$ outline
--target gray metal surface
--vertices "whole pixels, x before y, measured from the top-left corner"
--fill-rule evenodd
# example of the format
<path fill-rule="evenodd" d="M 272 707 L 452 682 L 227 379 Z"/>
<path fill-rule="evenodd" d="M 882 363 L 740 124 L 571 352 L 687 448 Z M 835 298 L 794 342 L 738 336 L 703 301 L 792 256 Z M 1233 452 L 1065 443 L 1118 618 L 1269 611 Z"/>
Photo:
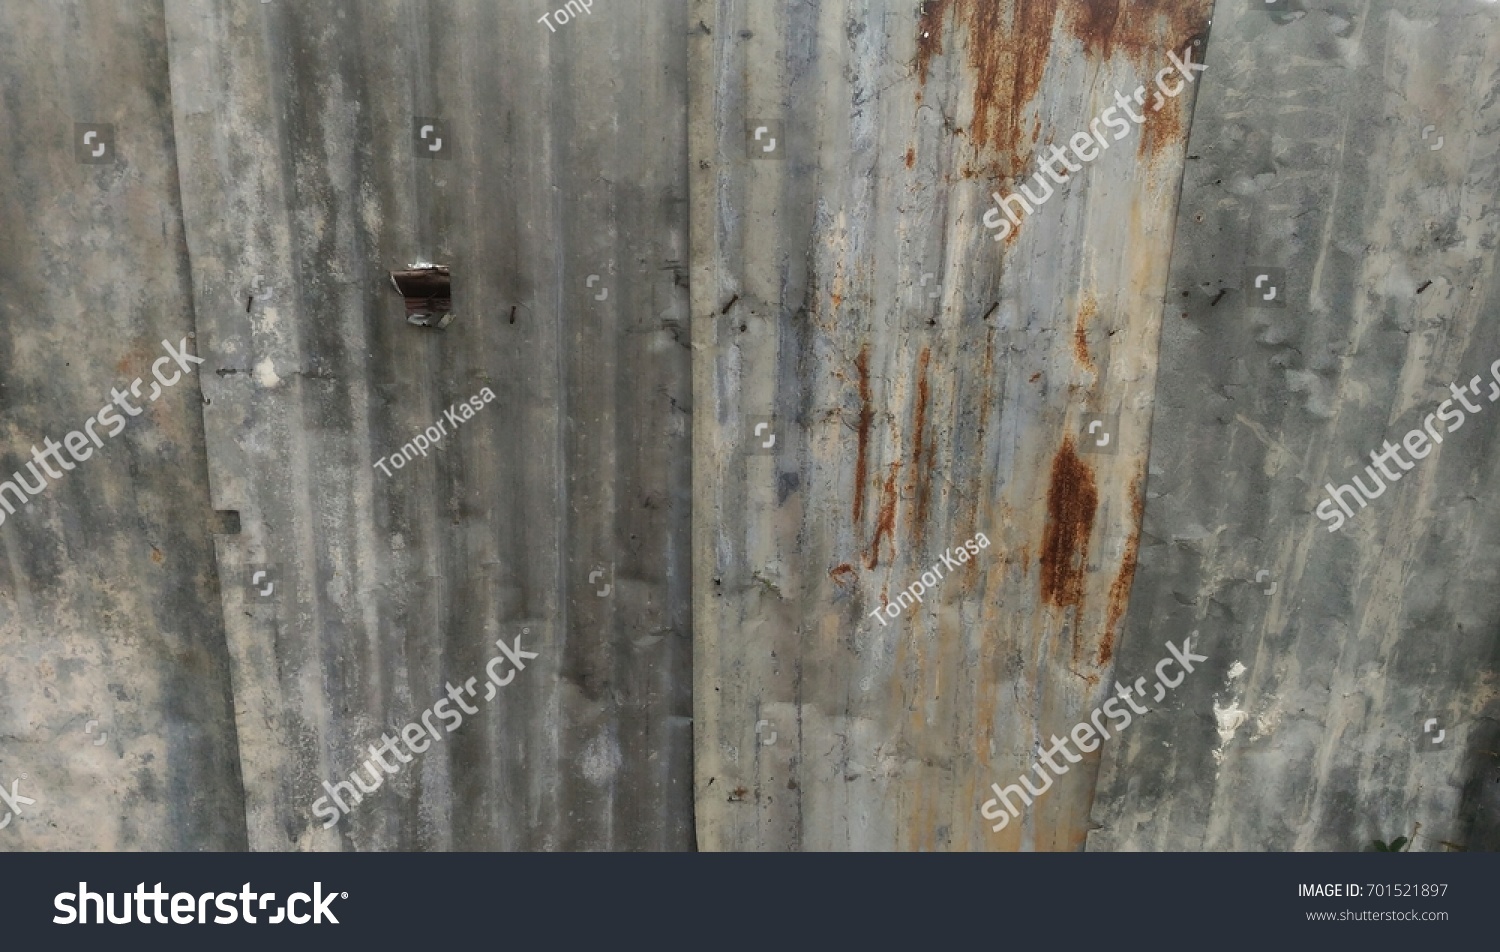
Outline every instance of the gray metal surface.
<path fill-rule="evenodd" d="M 598 11 L 550 31 L 527 7 L 486 3 L 253 4 L 168 2 L 175 119 L 201 347 L 214 369 L 205 416 L 215 505 L 239 512 L 244 534 L 219 548 L 226 578 L 275 563 L 285 587 L 276 603 L 245 606 L 229 586 L 225 598 L 251 847 L 393 849 L 665 849 L 690 845 L 687 558 L 689 365 L 684 291 L 675 284 L 685 256 L 684 116 L 683 4 L 667 3 Z M 360 769 L 368 747 L 483 671 L 498 637 L 541 654 L 469 722 L 355 808 L 335 834 L 308 813 L 322 787 Z M 410 326 L 384 272 L 421 259 L 451 267 L 454 321 L 443 331 Z M 390 476 L 373 466 L 487 386 L 497 399 Z M 259 272 L 275 294 L 247 314 L 245 289 Z M 640 109 L 653 123 L 619 121 Z"/>
<path fill-rule="evenodd" d="M 530 9 L 490 3 L 224 3 L 3 5 L 10 175 L 0 190 L 6 217 L 4 390 L 7 464 L 46 431 L 59 438 L 159 353 L 158 340 L 194 333 L 204 366 L 98 458 L 4 526 L 2 771 L 22 773 L 40 804 L 7 832 L 0 848 L 682 849 L 690 847 L 689 360 L 685 278 L 685 3 L 595 11 L 551 32 Z M 541 655 L 481 711 L 355 808 L 336 832 L 310 811 L 324 783 L 348 779 L 380 740 L 483 671 L 499 636 Z M 421 258 L 452 266 L 456 320 L 442 331 L 409 325 L 385 272 Z M 390 477 L 373 466 L 487 386 L 497 398 Z M 114 122 L 122 160 L 110 167 L 74 163 L 73 119 Z M 440 117 L 446 160 L 419 155 L 415 117 Z M 620 121 L 640 109 L 651 123 Z"/>
<path fill-rule="evenodd" d="M 152 361 L 193 333 L 189 266 L 178 200 L 164 26 L 159 4 L 0 2 L 0 60 L 6 92 L 0 112 L 5 174 L 0 180 L 0 448 L 0 481 L 19 470 L 32 487 L 31 448 L 82 430 L 118 390 L 140 412 L 111 438 L 108 425 L 93 428 L 103 443 L 55 480 L 27 503 L 17 504 L 0 525 L 0 785 L 37 802 L 1 811 L 0 850 L 230 850 L 246 846 L 233 708 L 211 533 L 217 528 L 203 475 L 204 439 L 198 374 L 189 374 L 150 402 L 129 395 L 132 382 L 144 377 L 148 399 Z M 97 135 L 88 145 L 108 163 L 78 162 L 75 123 L 113 126 L 113 147 Z"/>
<path fill-rule="evenodd" d="M 1161 343 L 1160 374 L 1140 559 L 1121 659 L 1122 680 L 1140 675 L 1193 630 L 1208 662 L 1106 755 L 1090 849 L 1352 850 L 1418 830 L 1413 850 L 1500 849 L 1496 669 L 1500 508 L 1493 493 L 1500 412 L 1488 402 L 1403 475 L 1361 510 L 1335 533 L 1314 513 L 1326 490 L 1358 476 L 1385 439 L 1395 444 L 1477 373 L 1487 397 L 1500 345 L 1496 196 L 1500 180 L 1500 10 L 1483 3 L 1347 2 L 1285 17 L 1220 3 L 1191 138 Z M 1255 306 L 1254 273 L 1284 268 L 1283 308 Z"/>

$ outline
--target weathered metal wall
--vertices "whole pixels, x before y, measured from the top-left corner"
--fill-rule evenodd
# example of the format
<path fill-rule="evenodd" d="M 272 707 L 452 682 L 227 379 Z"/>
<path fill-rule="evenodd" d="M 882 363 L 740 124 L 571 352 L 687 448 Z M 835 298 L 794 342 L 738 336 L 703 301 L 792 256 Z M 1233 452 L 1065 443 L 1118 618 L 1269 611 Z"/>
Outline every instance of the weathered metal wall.
<path fill-rule="evenodd" d="M 529 6 L 484 2 L 210 3 L 170 0 L 167 9 L 176 125 L 201 348 L 213 371 L 205 417 L 215 505 L 239 512 L 244 534 L 219 548 L 226 578 L 273 562 L 285 587 L 276 604 L 245 605 L 234 586 L 224 596 L 253 848 L 468 849 L 683 848 L 691 844 L 688 597 L 689 373 L 685 287 L 685 4 L 619 5 L 549 29 Z M 542 655 L 465 725 L 355 809 L 336 837 L 308 812 L 321 787 L 359 768 L 369 746 L 484 670 L 498 637 Z M 409 326 L 383 272 L 420 258 L 452 267 L 454 321 L 442 332 Z M 486 386 L 498 398 L 419 458 L 388 476 L 373 466 Z M 246 313 L 247 290 L 258 273 L 275 294 Z M 624 121 L 639 110 L 654 122 Z"/>
<path fill-rule="evenodd" d="M 1500 187 L 1500 9 L 1487 3 L 1344 2 L 1279 13 L 1220 3 L 1192 132 L 1161 343 L 1161 367 L 1139 567 L 1120 667 L 1123 681 L 1148 672 L 1165 648 L 1198 630 L 1197 653 L 1209 657 L 1154 715 L 1108 751 L 1089 846 L 1094 849 L 1350 850 L 1420 829 L 1413 849 L 1500 849 L 1500 758 L 1497 737 L 1500 592 L 1495 585 L 1500 504 L 1490 490 L 1500 462 L 1490 363 L 1500 357 L 1497 191 Z M 1378 485 L 1362 468 L 1387 439 L 1395 444 L 1478 374 L 1482 407 L 1406 472 L 1386 458 L 1398 479 L 1335 533 L 1315 513 L 1329 483 Z M 1275 302 L 1254 279 L 1271 268 L 1285 269 Z"/>
<path fill-rule="evenodd" d="M 1021 821 L 994 835 L 977 811 L 991 781 L 1011 782 L 1030 766 L 1037 746 L 1106 696 L 1134 565 L 1167 258 L 1193 94 L 1191 86 L 1073 177 L 1001 243 L 981 223 L 993 190 L 1033 171 L 1044 147 L 1065 142 L 1098 115 L 1203 38 L 1209 1 L 1135 2 L 744 3 L 704 0 L 696 5 L 692 165 L 695 186 L 694 275 L 697 417 L 696 783 L 700 844 L 710 849 L 1080 849 L 1085 841 L 1098 753 L 1073 770 Z M 870 615 L 940 562 L 940 553 L 982 533 L 990 544 L 927 593 L 924 603 L 891 622 Z M 1112 455 L 1087 453 L 1084 414 L 1120 415 Z M 780 123 L 782 160 L 747 153 L 747 129 Z M 774 413 L 776 442 L 769 456 L 748 451 L 754 416 Z"/>
<path fill-rule="evenodd" d="M 0 840 L 0 848 L 238 848 L 273 849 L 690 849 L 689 363 L 686 278 L 686 3 L 622 5 L 549 28 L 529 6 L 483 2 L 214 2 L 29 4 L 3 3 L 9 175 L 0 189 L 8 235 L 3 267 L 5 462 L 13 468 L 31 441 L 72 429 L 159 353 L 158 340 L 195 333 L 202 377 L 176 389 L 105 453 L 4 525 L 2 771 L 28 774 L 38 806 Z M 463 727 L 388 782 L 333 832 L 309 811 L 324 782 L 348 779 L 379 740 L 485 669 L 498 637 L 541 655 Z M 421 257 L 452 265 L 457 319 L 443 332 L 408 326 L 384 271 Z M 388 477 L 373 466 L 485 386 L 497 397 L 429 453 Z M 114 122 L 121 159 L 108 167 L 74 162 L 74 119 Z M 445 159 L 419 155 L 415 117 L 439 117 Z M 269 597 L 249 593 L 251 571 L 271 570 Z M 94 750 L 84 718 L 99 718 L 109 744 Z"/>
<path fill-rule="evenodd" d="M 0 850 L 241 850 L 246 842 L 233 713 L 211 533 L 216 527 L 203 474 L 204 442 L 198 377 L 191 374 L 149 401 L 152 361 L 193 333 L 189 268 L 178 199 L 164 25 L 159 3 L 0 1 L 0 63 L 5 89 L 0 117 L 5 172 L 0 183 L 0 481 L 17 472 L 40 493 L 24 504 L 4 489 L 14 509 L 0 525 L 0 783 L 35 801 L 16 816 L 4 807 Z M 85 428 L 118 389 L 138 415 L 112 439 L 110 420 L 93 428 L 103 443 L 68 471 L 50 463 L 59 480 L 25 470 L 33 451 Z M 79 162 L 77 136 L 113 126 L 113 143 L 96 135 L 87 146 L 107 163 Z M 137 377 L 147 382 L 135 396 L 129 392 Z"/>
<path fill-rule="evenodd" d="M 1496 269 L 1498 7 L 1472 0 L 1286 0 L 1211 9 L 1211 0 L 617 0 L 549 30 L 531 5 L 469 0 L 0 2 L 7 178 L 0 185 L 0 477 L 20 469 L 44 436 L 62 439 L 184 336 L 207 363 L 0 527 L 0 780 L 38 801 L 0 832 L 0 849 L 1057 849 L 1350 849 L 1421 826 L 1416 849 L 1500 846 L 1496 678 L 1494 423 L 1482 412 L 1335 535 L 1311 511 L 1382 439 L 1397 439 L 1499 356 Z M 520 633 L 539 658 L 460 729 L 393 777 L 332 832 L 310 806 L 367 760 L 369 745 L 413 720 Z M 1193 634 L 1204 663 L 1155 709 L 1074 767 L 999 834 L 979 805 L 1032 770 L 1041 750 Z M 1053 193 L 1006 241 L 992 241 L 985 210 L 1104 110 L 1187 51 L 1209 69 Z M 384 273 L 422 258 L 452 267 L 455 320 L 444 331 L 409 326 Z M 373 466 L 486 386 L 498 398 L 389 476 Z M 978 533 L 989 543 L 929 587 L 921 604 L 884 623 L 871 615 Z M 99 165 L 78 161 L 75 122 L 113 124 L 115 153 Z M 1275 270 L 1281 309 L 1252 307 L 1253 274 Z M 1435 715 L 1448 739 L 1434 746 L 1420 728 Z"/>

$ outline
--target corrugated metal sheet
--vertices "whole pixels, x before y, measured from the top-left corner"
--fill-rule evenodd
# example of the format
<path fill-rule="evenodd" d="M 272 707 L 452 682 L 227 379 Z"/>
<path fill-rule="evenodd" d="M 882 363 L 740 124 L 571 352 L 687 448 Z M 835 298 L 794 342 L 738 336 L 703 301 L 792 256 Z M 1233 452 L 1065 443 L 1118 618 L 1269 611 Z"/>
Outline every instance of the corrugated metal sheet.
<path fill-rule="evenodd" d="M 1001 243 L 981 223 L 993 190 L 1015 191 L 1014 176 L 1141 84 L 1207 31 L 1209 2 L 1035 4 L 1010 2 L 699 4 L 696 16 L 713 29 L 700 40 L 694 76 L 709 77 L 693 111 L 695 338 L 708 357 L 697 366 L 696 518 L 701 571 L 697 604 L 698 816 L 701 845 L 714 849 L 1078 849 L 1085 843 L 1097 756 L 1071 773 L 1021 822 L 992 835 L 977 811 L 991 781 L 1013 782 L 1035 758 L 1034 748 L 1107 694 L 1135 556 L 1166 267 L 1192 93 L 1189 89 L 1074 177 Z M 940 562 L 940 554 L 982 533 L 990 544 L 893 623 L 870 615 Z M 1119 415 L 1113 455 L 1090 455 L 1080 440 L 1086 413 Z M 774 121 L 785 130 L 781 162 L 745 157 L 745 131 Z M 762 413 L 777 417 L 775 455 L 748 454 L 745 422 Z M 760 719 L 778 731 L 775 744 L 758 743 Z"/>
<path fill-rule="evenodd" d="M 0 476 L 21 469 L 43 437 L 62 438 L 184 337 L 206 363 L 0 528 L 0 777 L 39 802 L 0 835 L 0 849 L 1349 849 L 1421 826 L 1416 849 L 1496 847 L 1494 528 L 1492 422 L 1473 421 L 1337 535 L 1311 514 L 1323 491 L 1496 359 L 1497 7 L 1372 0 L 1225 5 L 1205 0 L 688 0 L 604 6 L 549 28 L 541 7 L 474 0 L 0 2 L 8 175 L 0 188 Z M 475 719 L 401 771 L 332 832 L 310 810 L 324 783 L 348 778 L 378 741 L 484 670 L 496 638 L 540 654 Z M 979 813 L 993 783 L 1014 784 L 1052 742 L 1195 631 L 1206 662 L 1150 714 L 1075 765 L 1000 833 Z M 1192 86 L 1055 189 L 1003 242 L 984 226 L 987 209 L 1106 109 L 1187 51 L 1209 65 Z M 412 326 L 388 273 L 420 261 L 451 267 L 453 323 Z M 884 623 L 871 613 L 925 577 L 923 601 Z M 389 458 L 430 426 L 443 426 L 431 449 L 396 468 Z M 84 162 L 77 123 L 100 128 L 114 154 Z M 1250 307 L 1258 273 L 1274 274 L 1283 308 Z M 488 388 L 496 399 L 450 424 L 444 411 Z M 940 557 L 983 533 L 986 544 L 949 569 Z M 1452 739 L 1433 748 L 1420 727 L 1436 715 Z"/>
<path fill-rule="evenodd" d="M 196 333 L 203 401 L 189 383 L 111 454 L 6 526 L 5 655 L 6 770 L 28 769 L 58 831 L 27 823 L 4 846 L 232 848 L 257 848 L 690 848 L 689 351 L 686 346 L 685 3 L 657 3 L 584 17 L 553 33 L 529 9 L 488 3 L 221 3 L 4 5 L 8 76 L 28 82 L 5 109 L 15 176 L 1 186 L 8 228 L 5 390 L 8 449 L 86 418 L 117 378 L 139 374 L 164 338 Z M 347 778 L 380 739 L 483 670 L 497 640 L 530 630 L 522 645 L 542 655 L 482 713 L 356 809 L 341 831 L 326 832 L 309 810 L 323 783 Z M 456 320 L 443 331 L 409 326 L 386 272 L 421 258 L 452 265 Z M 388 476 L 373 466 L 486 386 L 498 397 L 424 456 Z M 73 162 L 72 119 L 113 121 L 122 161 L 111 168 Z M 84 718 L 98 717 L 124 759 L 100 766 Z M 439 118 L 445 161 L 420 154 L 417 117 Z M 237 513 L 241 532 L 210 539 L 215 509 Z M 272 598 L 247 594 L 252 570 L 271 571 Z M 633 109 L 658 117 L 652 124 L 619 121 Z"/>
<path fill-rule="evenodd" d="M 168 2 L 173 98 L 201 348 L 215 370 L 205 414 L 215 505 L 239 511 L 244 534 L 219 546 L 226 574 L 274 562 L 287 588 L 275 607 L 226 604 L 251 844 L 254 848 L 471 849 L 685 848 L 691 841 L 687 553 L 689 352 L 674 330 L 686 324 L 683 162 L 663 161 L 684 138 L 684 5 L 654 4 L 586 16 L 552 32 L 526 8 L 488 3 L 249 4 Z M 368 747 L 483 670 L 498 637 L 521 641 L 542 656 L 449 743 L 391 779 L 374 806 L 358 808 L 337 837 L 309 819 L 320 784 L 358 770 Z M 442 332 L 408 326 L 384 272 L 421 259 L 451 267 L 455 320 Z M 498 398 L 423 455 L 388 476 L 374 465 L 486 387 Z M 241 290 L 259 272 L 278 295 L 246 315 Z M 664 117 L 651 125 L 618 121 L 633 109 Z"/>
<path fill-rule="evenodd" d="M 1162 337 L 1160 377 L 1140 563 L 1120 668 L 1135 677 L 1194 629 L 1206 663 L 1174 695 L 1165 716 L 1148 718 L 1107 755 L 1090 849 L 1351 850 L 1419 830 L 1413 850 L 1500 849 L 1500 761 L 1497 757 L 1497 500 L 1489 489 L 1499 464 L 1492 409 L 1468 421 L 1335 534 L 1314 514 L 1328 484 L 1347 484 L 1377 450 L 1401 437 L 1478 373 L 1489 396 L 1491 362 L 1500 357 L 1496 198 L 1500 175 L 1500 34 L 1493 5 L 1371 2 L 1277 15 L 1220 4 L 1192 135 Z M 1258 306 L 1255 276 L 1282 268 L 1281 307 Z"/>
<path fill-rule="evenodd" d="M 7 92 L 0 109 L 6 172 L 0 181 L 0 479 L 21 469 L 29 485 L 41 487 L 25 466 L 35 447 L 82 428 L 119 392 L 141 415 L 69 471 L 11 514 L 0 527 L 0 782 L 37 801 L 0 831 L 0 850 L 232 850 L 247 845 L 232 701 L 211 534 L 217 528 L 205 480 L 199 379 L 191 374 L 152 402 L 128 391 L 164 351 L 194 333 L 189 264 L 177 194 L 164 24 L 156 3 L 0 3 L 0 64 Z"/>

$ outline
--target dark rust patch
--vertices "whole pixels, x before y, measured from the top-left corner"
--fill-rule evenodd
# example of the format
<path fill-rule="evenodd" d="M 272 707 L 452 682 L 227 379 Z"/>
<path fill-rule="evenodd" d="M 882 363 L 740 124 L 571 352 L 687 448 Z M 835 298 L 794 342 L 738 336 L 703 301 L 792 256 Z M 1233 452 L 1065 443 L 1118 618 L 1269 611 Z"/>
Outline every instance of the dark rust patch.
<path fill-rule="evenodd" d="M 1079 457 L 1071 438 L 1067 438 L 1054 459 L 1047 500 L 1047 518 L 1041 552 L 1041 592 L 1044 601 L 1058 607 L 1081 606 L 1090 540 L 1097 510 L 1098 498 L 1094 473 Z"/>
<path fill-rule="evenodd" d="M 916 63 L 920 84 L 925 85 L 932 56 L 943 53 L 942 36 L 942 28 L 950 0 L 923 0 L 919 10 L 917 29 L 917 52 Z"/>
<path fill-rule="evenodd" d="M 831 570 L 829 574 L 832 579 L 842 587 L 851 582 L 856 574 L 855 570 L 849 563 L 842 563 Z"/>
<path fill-rule="evenodd" d="M 917 404 L 914 415 L 914 427 L 912 461 L 913 476 L 915 484 L 915 498 L 912 516 L 913 540 L 920 546 L 925 538 L 931 483 L 931 460 L 927 459 L 927 467 L 923 466 L 925 450 L 925 425 L 930 393 L 928 374 L 930 359 L 930 348 L 923 348 L 918 361 Z"/>
<path fill-rule="evenodd" d="M 858 438 L 853 509 L 853 519 L 857 523 L 861 520 L 864 506 L 865 485 L 867 480 L 867 459 L 869 434 L 873 418 L 873 411 L 869 381 L 868 360 L 868 343 L 862 347 L 856 361 L 859 396 L 861 405 L 857 432 Z"/>
<path fill-rule="evenodd" d="M 1097 665 L 1102 666 L 1111 661 L 1116 633 L 1115 629 L 1126 609 L 1138 558 L 1139 540 L 1144 501 L 1141 489 L 1142 478 L 1138 475 L 1131 483 L 1132 509 L 1132 523 L 1125 546 L 1120 569 L 1110 589 L 1104 630 L 1099 650 Z"/>
<path fill-rule="evenodd" d="M 1082 41 L 1086 53 L 1093 57 L 1108 58 L 1113 44 L 1113 34 L 1120 15 L 1121 0 L 1089 0 L 1089 2 L 1066 5 L 1066 21 L 1069 32 Z M 1143 0 L 1133 0 L 1138 4 L 1142 4 Z M 1144 4 L 1149 4 L 1151 0 L 1144 0 Z"/>
<path fill-rule="evenodd" d="M 1106 60 L 1118 51 L 1130 57 L 1148 83 L 1156 70 L 1165 65 L 1165 50 L 1172 49 L 1180 55 L 1183 47 L 1206 27 L 1206 18 L 1212 0 L 1074 0 L 1062 4 L 1065 27 L 1070 34 L 1079 40 L 1090 57 Z M 1144 69 L 1151 63 L 1157 64 L 1148 77 Z"/>
<path fill-rule="evenodd" d="M 916 156 L 914 147 L 909 147 L 905 155 L 905 164 L 908 169 L 913 168 Z"/>

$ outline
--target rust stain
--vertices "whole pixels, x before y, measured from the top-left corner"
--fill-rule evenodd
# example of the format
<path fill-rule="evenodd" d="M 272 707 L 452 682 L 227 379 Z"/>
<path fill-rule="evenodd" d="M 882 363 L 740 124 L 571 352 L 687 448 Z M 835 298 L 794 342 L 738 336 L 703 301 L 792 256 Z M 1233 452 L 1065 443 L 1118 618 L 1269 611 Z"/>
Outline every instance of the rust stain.
<path fill-rule="evenodd" d="M 914 147 L 909 147 L 905 155 L 905 164 L 908 169 L 913 168 L 916 156 Z"/>
<path fill-rule="evenodd" d="M 1088 349 L 1087 330 L 1088 325 L 1098 314 L 1097 303 L 1092 293 L 1086 293 L 1075 324 L 1074 343 L 1074 349 L 1075 357 L 1082 366 L 1092 373 L 1098 373 Z"/>
<path fill-rule="evenodd" d="M 1184 114 L 1184 100 L 1188 94 L 1186 87 L 1175 97 L 1163 96 L 1160 91 L 1153 88 L 1147 99 L 1148 104 L 1140 110 L 1147 120 L 1141 126 L 1137 150 L 1138 157 L 1148 160 L 1155 158 L 1171 147 L 1186 145 L 1186 126 Z M 1168 82 L 1177 77 L 1174 70 L 1173 77 L 1168 77 Z"/>
<path fill-rule="evenodd" d="M 152 545 L 150 558 L 152 562 L 159 565 L 164 562 L 164 555 L 160 550 L 153 546 Z"/>
<path fill-rule="evenodd" d="M 829 574 L 832 579 L 842 587 L 852 580 L 852 578 L 856 573 L 853 567 L 847 563 L 842 563 L 831 570 Z"/>
<path fill-rule="evenodd" d="M 1093 58 L 1108 59 L 1118 51 L 1129 57 L 1145 76 L 1144 68 L 1148 63 L 1165 58 L 1165 49 L 1175 49 L 1180 55 L 1182 46 L 1205 29 L 1210 0 L 1075 0 L 1062 4 L 1066 29 L 1083 44 L 1086 53 Z"/>
<path fill-rule="evenodd" d="M 890 463 L 890 469 L 884 485 L 882 498 L 874 536 L 865 567 L 872 569 L 878 566 L 882 540 L 889 536 L 893 536 L 898 494 L 897 484 L 900 461 Z M 892 553 L 894 556 L 894 542 L 892 542 Z"/>
<path fill-rule="evenodd" d="M 915 497 L 912 515 L 913 539 L 919 546 L 924 541 L 926 529 L 931 483 L 931 459 L 925 469 L 923 465 L 926 417 L 930 394 L 928 371 L 930 360 L 930 348 L 924 347 L 918 359 L 917 404 L 915 411 L 912 460 L 912 468 L 915 485 Z"/>
<path fill-rule="evenodd" d="M 1040 117 L 1033 117 L 1032 129 L 1026 129 L 1021 112 L 1036 98 L 1049 58 L 1058 16 L 1062 17 L 1061 32 L 1080 41 L 1087 56 L 1101 63 L 1120 53 L 1130 58 L 1148 84 L 1165 61 L 1166 49 L 1180 50 L 1206 30 L 1211 0 L 1009 0 L 925 0 L 920 9 L 917 26 L 917 69 L 921 87 L 926 85 L 932 59 L 944 52 L 944 28 L 950 24 L 963 27 L 967 34 L 965 48 L 974 83 L 972 103 L 971 142 L 992 152 L 992 174 L 999 179 L 1013 179 L 1029 163 L 1040 134 Z M 1180 102 L 1164 105 L 1147 144 L 1145 129 L 1138 147 L 1153 154 L 1164 146 L 1184 140 Z"/>
<path fill-rule="evenodd" d="M 947 19 L 966 26 L 968 61 L 974 76 L 972 140 L 976 148 L 988 146 L 993 153 L 995 177 L 1011 177 L 1031 159 L 1029 146 L 1022 156 L 1020 139 L 1024 136 L 1020 112 L 1036 95 L 1050 50 L 1058 0 L 1014 0 L 1009 9 L 995 0 L 926 0 L 918 20 L 917 63 L 920 82 L 925 85 L 932 56 L 943 53 L 943 28 Z"/>
<path fill-rule="evenodd" d="M 1047 500 L 1047 518 L 1042 545 L 1041 562 L 1041 593 L 1044 601 L 1059 607 L 1082 606 L 1089 545 L 1097 510 L 1098 498 L 1094 473 L 1078 456 L 1072 439 L 1067 437 L 1054 459 Z"/>
<path fill-rule="evenodd" d="M 1105 624 L 1098 655 L 1097 666 L 1104 666 L 1112 657 L 1117 625 L 1125 612 L 1137 564 L 1140 532 L 1144 501 L 1142 493 L 1142 478 L 1138 474 L 1132 482 L 1130 491 L 1132 500 L 1132 522 L 1125 546 L 1120 569 L 1110 588 Z"/>
<path fill-rule="evenodd" d="M 1144 103 L 1137 108 L 1146 119 L 1138 131 L 1137 155 L 1145 159 L 1153 158 L 1167 148 L 1186 143 L 1182 101 L 1192 88 L 1173 71 L 1164 82 L 1182 85 L 1182 92 L 1175 98 L 1161 95 L 1153 82 L 1158 70 L 1170 64 L 1165 54 L 1169 49 L 1179 55 L 1206 30 L 1209 3 L 1204 0 L 1089 0 L 1089 2 L 1065 4 L 1065 28 L 1082 43 L 1087 55 L 1105 60 L 1120 52 L 1132 61 L 1145 89 Z M 1129 98 L 1134 90 L 1121 90 Z"/>
<path fill-rule="evenodd" d="M 1035 372 L 1030 376 L 1028 381 L 1033 383 L 1037 381 L 1041 376 L 1041 372 Z"/>
<path fill-rule="evenodd" d="M 864 504 L 865 486 L 867 479 L 867 459 L 869 435 L 874 416 L 869 382 L 868 359 L 869 345 L 865 343 L 856 359 L 856 366 L 859 378 L 858 385 L 861 406 L 858 427 L 858 439 L 853 509 L 853 519 L 857 524 L 862 518 Z"/>
<path fill-rule="evenodd" d="M 924 0 L 919 9 L 917 28 L 917 52 L 916 63 L 920 85 L 926 85 L 931 60 L 934 56 L 943 53 L 942 26 L 950 0 Z"/>

